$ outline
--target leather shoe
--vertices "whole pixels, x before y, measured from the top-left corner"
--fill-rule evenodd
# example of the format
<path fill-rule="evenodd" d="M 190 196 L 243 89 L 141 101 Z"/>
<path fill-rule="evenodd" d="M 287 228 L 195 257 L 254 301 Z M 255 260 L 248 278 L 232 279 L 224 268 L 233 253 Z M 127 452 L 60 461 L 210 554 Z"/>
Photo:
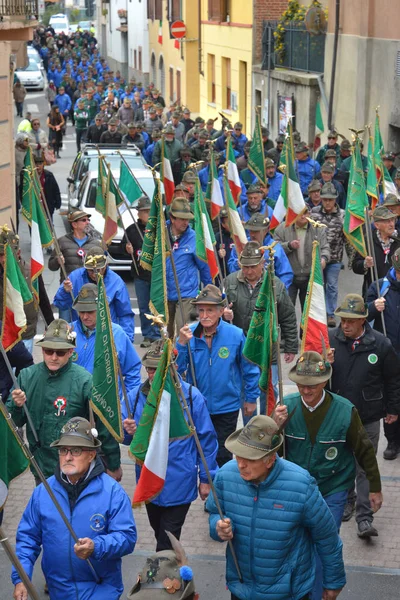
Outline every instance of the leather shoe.
<path fill-rule="evenodd" d="M 363 520 L 358 523 L 358 529 L 357 533 L 358 537 L 363 538 L 367 538 L 374 537 L 378 536 L 378 532 L 374 526 L 373 528 L 372 522 L 371 522 L 367 520 Z"/>
<path fill-rule="evenodd" d="M 387 447 L 383 453 L 383 458 L 387 460 L 394 460 L 398 456 L 400 448 L 399 447 L 396 442 L 392 441 L 390 443 L 389 441 Z"/>
<path fill-rule="evenodd" d="M 352 517 L 355 511 L 355 502 L 347 502 L 345 506 L 342 518 L 342 522 L 345 522 L 349 521 Z"/>

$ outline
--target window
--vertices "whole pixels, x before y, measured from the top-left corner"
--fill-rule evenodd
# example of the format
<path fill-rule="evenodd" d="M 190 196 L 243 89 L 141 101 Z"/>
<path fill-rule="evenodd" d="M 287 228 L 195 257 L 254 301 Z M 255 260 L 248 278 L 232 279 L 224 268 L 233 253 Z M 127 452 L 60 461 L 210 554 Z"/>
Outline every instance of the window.
<path fill-rule="evenodd" d="M 216 87 L 215 64 L 215 55 L 209 54 L 208 55 L 208 102 L 214 104 L 216 103 Z"/>
<path fill-rule="evenodd" d="M 142 47 L 139 47 L 138 50 L 138 70 L 141 71 L 142 71 Z"/>
<path fill-rule="evenodd" d="M 170 67 L 169 70 L 169 97 L 171 102 L 175 101 L 174 100 L 174 71 L 172 67 Z"/>
<path fill-rule="evenodd" d="M 156 54 L 152 53 L 151 60 L 151 82 L 155 84 L 156 84 L 156 60 L 155 55 Z"/>
<path fill-rule="evenodd" d="M 224 22 L 228 21 L 227 20 L 227 10 L 228 0 L 208 0 L 208 21 Z"/>
<path fill-rule="evenodd" d="M 137 51 L 135 48 L 134 53 L 134 69 L 137 70 Z"/>
<path fill-rule="evenodd" d="M 177 70 L 176 75 L 176 99 L 178 104 L 181 104 L 181 71 Z"/>
<path fill-rule="evenodd" d="M 231 109 L 231 59 L 223 57 L 222 60 L 222 107 L 229 110 Z"/>
<path fill-rule="evenodd" d="M 162 97 L 165 97 L 165 70 L 164 61 L 162 56 L 160 56 L 159 59 L 159 88 Z"/>
<path fill-rule="evenodd" d="M 162 0 L 148 0 L 148 3 L 147 18 L 153 20 L 162 20 Z"/>
<path fill-rule="evenodd" d="M 170 10 L 169 15 L 170 13 L 170 18 L 172 22 L 181 19 L 181 0 L 169 0 L 170 4 Z"/>

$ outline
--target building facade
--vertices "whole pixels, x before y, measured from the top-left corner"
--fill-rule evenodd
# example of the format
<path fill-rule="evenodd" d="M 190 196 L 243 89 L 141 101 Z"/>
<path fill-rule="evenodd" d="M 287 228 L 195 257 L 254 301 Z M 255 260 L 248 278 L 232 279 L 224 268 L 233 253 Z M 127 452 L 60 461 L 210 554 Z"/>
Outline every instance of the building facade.
<path fill-rule="evenodd" d="M 14 127 L 14 105 L 12 93 L 15 68 L 27 65 L 26 42 L 33 39 L 33 29 L 38 23 L 36 19 L 38 12 L 38 2 L 24 2 L 20 0 L 10 0 L 10 2 L 0 4 L 0 94 L 3 100 L 0 104 L 0 137 L 2 141 L 0 148 L 0 224 L 8 223 L 9 226 L 11 217 L 16 224 L 15 170 Z"/>
<path fill-rule="evenodd" d="M 218 118 L 222 114 L 233 123 L 240 121 L 243 125 L 245 134 L 251 135 L 252 112 L 252 63 L 253 41 L 253 9 L 252 2 L 244 2 L 240 0 L 231 0 L 228 4 L 227 0 L 201 0 L 201 51 L 202 65 L 200 79 L 200 114 L 206 118 Z"/>

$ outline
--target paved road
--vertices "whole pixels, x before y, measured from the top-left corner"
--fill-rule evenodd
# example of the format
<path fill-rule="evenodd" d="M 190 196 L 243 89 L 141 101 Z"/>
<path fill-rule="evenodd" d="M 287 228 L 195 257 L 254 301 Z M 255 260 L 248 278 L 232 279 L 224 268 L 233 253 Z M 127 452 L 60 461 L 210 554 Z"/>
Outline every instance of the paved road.
<path fill-rule="evenodd" d="M 367 543 L 356 538 L 354 519 L 343 525 L 341 531 L 344 544 L 344 554 L 348 577 L 348 583 L 341 597 L 345 600 L 375 600 L 379 598 L 386 600 L 399 599 L 400 552 L 400 528 L 398 517 L 400 510 L 400 474 L 399 461 L 388 462 L 381 459 L 384 446 L 382 439 L 379 450 L 379 460 L 383 481 L 384 504 L 375 521 L 380 536 Z M 228 600 L 229 596 L 225 589 L 224 576 L 224 545 L 213 541 L 209 538 L 207 521 L 202 502 L 198 500 L 191 507 L 183 531 L 182 540 L 194 566 L 201 598 L 208 600 Z M 152 531 L 148 524 L 146 512 L 143 508 L 135 510 L 135 518 L 138 529 L 138 542 L 135 554 L 124 559 L 123 563 L 126 591 L 135 580 L 144 556 L 153 550 L 155 545 Z M 33 489 L 33 477 L 27 472 L 12 484 L 5 512 L 4 528 L 11 541 L 15 542 L 15 533 L 22 512 Z M 60 184 L 61 192 L 66 195 L 66 178 L 75 154 L 75 142 L 72 128 L 69 124 L 61 159 L 51 168 Z M 9 565 L 4 553 L 0 548 L 0 600 L 8 600 L 12 595 L 12 588 L 9 581 Z M 357 292 L 361 290 L 362 278 L 345 269 L 340 276 L 340 298 L 350 291 Z M 123 484 L 130 497 L 135 487 L 133 465 L 128 457 L 126 448 L 122 447 L 124 473 Z M 26 109 L 41 116 L 44 123 L 47 109 L 43 94 L 28 94 Z M 58 286 L 58 275 L 50 272 L 46 268 L 44 276 L 51 300 Z M 26 226 L 22 224 L 21 235 L 21 246 L 25 256 L 29 256 L 29 244 Z M 55 214 L 56 235 L 64 234 L 64 222 L 61 216 Z M 39 590 L 43 591 L 43 579 L 39 565 L 35 571 L 34 579 Z M 132 282 L 126 279 L 133 309 L 137 308 Z M 284 365 L 284 393 L 293 389 L 287 377 L 288 366 Z M 134 342 L 139 353 L 143 352 L 139 347 L 141 337 L 138 332 Z M 40 353 L 35 352 L 35 359 L 40 361 Z"/>

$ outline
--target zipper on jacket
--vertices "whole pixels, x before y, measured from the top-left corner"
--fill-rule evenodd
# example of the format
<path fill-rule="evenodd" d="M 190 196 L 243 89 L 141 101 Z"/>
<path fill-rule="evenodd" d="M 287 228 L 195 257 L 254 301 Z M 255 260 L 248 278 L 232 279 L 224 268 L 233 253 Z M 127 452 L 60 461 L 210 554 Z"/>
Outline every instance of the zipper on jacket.
<path fill-rule="evenodd" d="M 255 495 L 253 498 L 252 522 L 251 525 L 250 548 L 250 565 L 252 581 L 255 581 L 253 570 L 254 560 L 254 547 L 255 525 L 256 517 L 255 513 L 256 513 L 258 508 L 259 492 L 259 486 L 254 486 L 256 489 Z"/>

